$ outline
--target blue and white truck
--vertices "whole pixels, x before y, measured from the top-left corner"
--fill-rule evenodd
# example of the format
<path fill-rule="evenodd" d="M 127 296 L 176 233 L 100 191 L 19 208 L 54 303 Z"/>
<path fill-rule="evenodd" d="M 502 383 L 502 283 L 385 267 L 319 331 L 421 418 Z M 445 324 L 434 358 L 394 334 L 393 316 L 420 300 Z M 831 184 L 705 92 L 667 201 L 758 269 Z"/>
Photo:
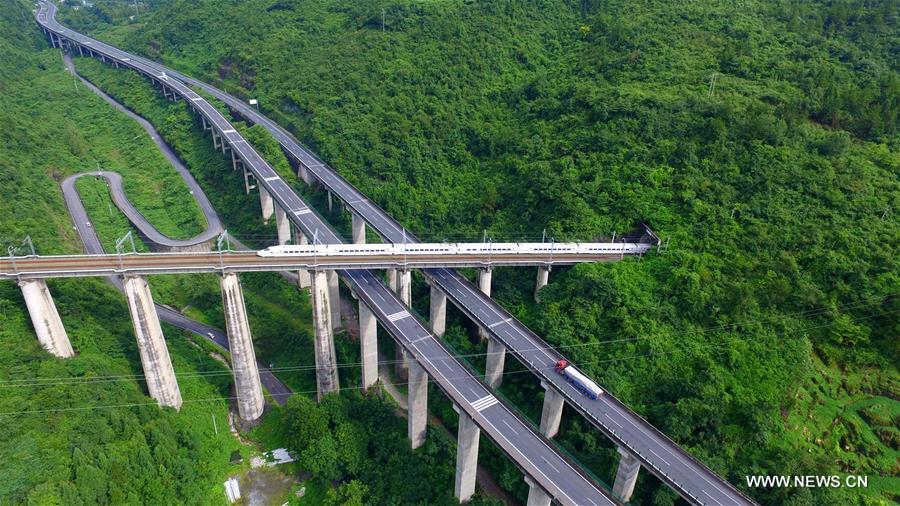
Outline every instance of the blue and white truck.
<path fill-rule="evenodd" d="M 558 373 L 562 375 L 582 393 L 591 399 L 596 400 L 603 394 L 603 390 L 595 383 L 580 372 L 566 360 L 559 360 L 556 364 L 555 368 Z"/>

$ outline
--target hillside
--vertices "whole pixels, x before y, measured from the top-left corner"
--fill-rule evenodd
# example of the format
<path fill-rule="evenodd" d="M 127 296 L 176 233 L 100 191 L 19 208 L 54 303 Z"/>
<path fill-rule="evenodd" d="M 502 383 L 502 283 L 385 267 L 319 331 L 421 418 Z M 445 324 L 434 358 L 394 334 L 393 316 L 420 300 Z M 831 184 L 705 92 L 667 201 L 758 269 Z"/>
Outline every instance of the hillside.
<path fill-rule="evenodd" d="M 214 418 L 225 424 L 230 386 L 227 369 L 192 344 L 175 328 L 164 328 L 170 339 L 169 348 L 186 404 L 180 413 L 159 408 L 144 392 L 140 360 L 124 298 L 102 279 L 51 281 L 50 288 L 77 355 L 65 361 L 52 358 L 38 346 L 18 285 L 11 282 L 0 283 L 0 442 L 0 504 L 62 504 L 204 502 L 220 497 L 219 476 L 227 469 L 230 452 L 240 447 L 227 433 L 214 432 Z M 189 236 L 204 225 L 199 210 L 191 201 L 174 196 L 188 191 L 139 125 L 113 109 L 66 74 L 58 51 L 48 49 L 31 17 L 30 4 L 8 1 L 0 11 L 0 89 L 5 100 L 0 115 L 0 238 L 5 256 L 7 245 L 19 245 L 28 233 L 40 254 L 80 253 L 82 249 L 64 206 L 58 182 L 67 175 L 100 167 L 121 172 L 128 182 L 125 188 L 138 207 L 168 234 Z M 96 196 L 105 213 L 110 199 L 98 189 Z"/>
<path fill-rule="evenodd" d="M 531 273 L 502 270 L 495 275 L 495 295 L 522 319 L 650 421 L 740 487 L 746 474 L 866 474 L 872 478 L 869 489 L 748 489 L 762 503 L 839 504 L 898 500 L 898 362 L 900 158 L 897 2 L 696 2 L 677 5 L 662 1 L 386 2 L 383 9 L 350 1 L 298 0 L 201 1 L 167 0 L 131 20 L 121 4 L 61 12 L 63 20 L 131 50 L 143 53 L 246 97 L 258 98 L 262 107 L 421 238 L 478 238 L 485 229 L 496 239 L 540 238 L 543 229 L 558 239 L 587 239 L 619 233 L 644 220 L 669 241 L 667 251 L 644 260 L 555 271 L 539 305 L 530 302 Z M 607 479 L 615 452 L 571 416 L 564 424 L 561 442 Z M 528 412 L 539 406 L 533 378 L 512 374 L 503 390 Z M 672 493 L 642 477 L 635 500 L 647 504 L 672 502 Z M 448 338 L 463 351 L 481 350 L 466 337 L 459 316 Z"/>

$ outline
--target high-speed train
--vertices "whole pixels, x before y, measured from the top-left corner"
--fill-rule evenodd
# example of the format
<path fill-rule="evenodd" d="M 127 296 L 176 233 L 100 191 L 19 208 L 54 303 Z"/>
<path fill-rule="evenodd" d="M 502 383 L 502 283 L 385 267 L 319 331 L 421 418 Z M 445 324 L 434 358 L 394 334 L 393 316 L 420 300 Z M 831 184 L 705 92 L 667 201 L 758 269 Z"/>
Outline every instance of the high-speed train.
<path fill-rule="evenodd" d="M 337 256 L 354 255 L 388 254 L 413 256 L 420 255 L 441 255 L 491 254 L 506 255 L 519 254 L 538 255 L 593 254 L 640 255 L 645 253 L 654 245 L 635 242 L 611 243 L 545 243 L 428 243 L 394 244 L 360 244 L 294 245 L 272 246 L 258 252 L 259 256 L 267 257 L 290 256 L 333 255 Z"/>

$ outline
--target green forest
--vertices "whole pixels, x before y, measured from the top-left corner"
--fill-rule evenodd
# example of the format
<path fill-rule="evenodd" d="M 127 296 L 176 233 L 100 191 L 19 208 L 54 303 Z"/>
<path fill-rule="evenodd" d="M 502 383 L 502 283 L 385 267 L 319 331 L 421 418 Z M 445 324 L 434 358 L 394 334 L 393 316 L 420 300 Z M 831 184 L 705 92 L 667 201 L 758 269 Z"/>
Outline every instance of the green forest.
<path fill-rule="evenodd" d="M 760 504 L 891 504 L 900 500 L 900 318 L 900 158 L 897 0 L 859 0 L 666 2 L 658 0 L 411 1 L 355 2 L 348 0 L 157 0 L 132 4 L 98 0 L 90 7 L 63 7 L 58 18 L 69 26 L 181 70 L 241 97 L 259 99 L 260 107 L 423 240 L 519 240 L 589 240 L 609 238 L 645 221 L 667 246 L 638 260 L 555 269 L 535 304 L 532 270 L 496 269 L 493 292 L 496 299 L 609 391 Z M 154 502 L 154 497 L 201 503 L 221 500 L 221 483 L 235 439 L 211 433 L 210 411 L 223 423 L 228 404 L 220 400 L 188 405 L 179 413 L 154 408 L 136 380 L 83 385 L 72 378 L 141 373 L 122 297 L 99 281 L 50 284 L 79 356 L 67 363 L 46 358 L 33 338 L 16 285 L 0 283 L 0 331 L 7 345 L 0 356 L 1 475 L 0 499 L 39 504 Z M 80 251 L 57 188 L 60 178 L 98 166 L 122 172 L 131 198 L 162 231 L 190 234 L 202 216 L 178 195 L 185 188 L 137 125 L 107 106 L 63 72 L 58 51 L 48 50 L 23 3 L 0 13 L 0 88 L 8 99 L 0 132 L 0 239 L 18 245 L 27 233 L 46 254 Z M 303 395 L 271 414 L 250 437 L 298 451 L 297 473 L 312 476 L 308 502 L 363 504 L 452 502 L 453 442 L 432 429 L 424 449 L 409 452 L 402 420 L 377 399 L 344 393 L 317 406 Z M 78 70 L 153 123 L 196 175 L 230 228 L 254 240 L 274 234 L 258 217 L 258 209 L 181 104 L 169 105 L 138 76 L 77 59 Z M 288 287 L 264 297 L 275 277 L 244 277 L 259 355 L 285 366 L 310 365 L 309 302 Z M 567 410 L 558 442 L 601 479 L 611 483 L 617 458 L 614 447 L 575 413 Z M 222 325 L 215 280 L 154 279 L 154 293 L 200 319 Z M 866 489 L 747 488 L 745 475 L 867 475 Z M 539 417 L 542 394 L 535 378 L 509 359 L 501 392 L 533 420 Z M 519 471 L 483 438 L 480 462 L 519 501 L 527 491 Z M 177 371 L 216 371 L 223 367 L 184 340 L 169 339 Z M 464 315 L 451 312 L 447 341 L 463 355 L 485 353 Z M 684 502 L 645 471 L 639 479 L 633 503 L 659 505 Z M 230 387 L 227 375 L 184 383 L 185 398 L 225 398 Z M 239 126 L 281 172 L 290 171 L 282 154 L 258 127 Z M 19 414 L 23 410 L 64 409 L 89 401 L 94 405 L 147 404 L 128 409 Z M 429 397 L 431 412 L 455 430 L 453 407 L 434 389 Z M 71 378 L 52 388 L 5 388 L 22 378 Z M 157 469 L 142 484 L 115 478 L 131 466 Z M 296 391 L 310 391 L 313 375 L 300 370 L 283 378 Z M 355 364 L 358 353 L 348 339 L 337 339 L 339 360 Z M 427 287 L 419 277 L 414 288 L 414 307 L 427 315 Z M 128 228 L 112 218 L 102 225 L 106 243 Z M 106 211 L 106 199 L 98 187 L 91 215 Z M 359 379 L 353 369 L 341 373 L 345 386 Z"/>

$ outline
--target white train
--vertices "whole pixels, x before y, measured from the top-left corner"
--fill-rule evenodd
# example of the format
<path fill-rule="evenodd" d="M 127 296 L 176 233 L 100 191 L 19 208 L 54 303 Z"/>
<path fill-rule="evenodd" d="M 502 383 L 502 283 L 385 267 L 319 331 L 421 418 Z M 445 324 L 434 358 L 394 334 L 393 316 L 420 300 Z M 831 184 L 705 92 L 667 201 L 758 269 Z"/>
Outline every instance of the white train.
<path fill-rule="evenodd" d="M 556 371 L 563 376 L 580 391 L 585 395 L 596 401 L 604 392 L 597 384 L 582 374 L 566 360 L 559 360 L 555 366 Z"/>
<path fill-rule="evenodd" d="M 633 242 L 613 243 L 544 243 L 419 243 L 397 244 L 361 244 L 297 245 L 271 246 L 258 252 L 258 256 L 269 257 L 277 256 L 346 255 L 354 255 L 389 254 L 413 256 L 442 254 L 453 255 L 480 254 L 542 254 L 550 256 L 551 254 L 600 253 L 631 255 L 639 255 L 647 252 L 654 244 Z"/>

